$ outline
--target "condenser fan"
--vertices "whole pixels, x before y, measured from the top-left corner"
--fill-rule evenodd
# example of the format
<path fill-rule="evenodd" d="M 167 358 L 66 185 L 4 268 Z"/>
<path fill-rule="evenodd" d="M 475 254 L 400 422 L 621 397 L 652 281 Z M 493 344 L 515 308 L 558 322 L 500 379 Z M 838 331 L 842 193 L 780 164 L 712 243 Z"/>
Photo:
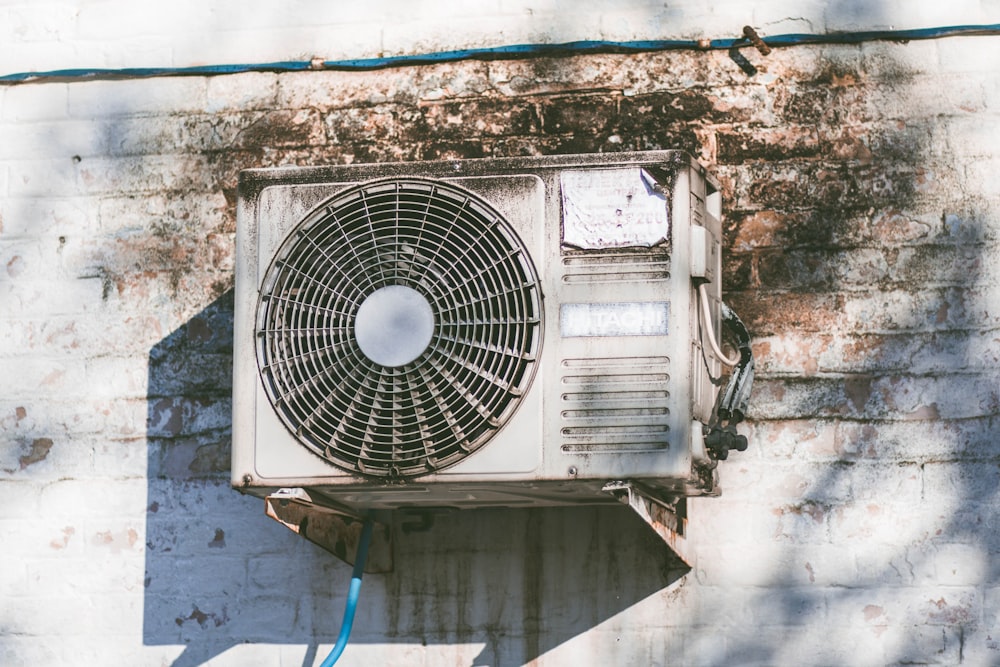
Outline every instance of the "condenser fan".
<path fill-rule="evenodd" d="M 510 419 L 533 378 L 541 340 L 541 295 L 536 271 L 519 237 L 507 221 L 480 197 L 448 182 L 409 177 L 373 181 L 344 190 L 307 215 L 285 239 L 264 276 L 256 319 L 257 359 L 265 390 L 280 419 L 302 444 L 341 469 L 369 477 L 395 479 L 414 477 L 452 466 L 482 447 Z"/>

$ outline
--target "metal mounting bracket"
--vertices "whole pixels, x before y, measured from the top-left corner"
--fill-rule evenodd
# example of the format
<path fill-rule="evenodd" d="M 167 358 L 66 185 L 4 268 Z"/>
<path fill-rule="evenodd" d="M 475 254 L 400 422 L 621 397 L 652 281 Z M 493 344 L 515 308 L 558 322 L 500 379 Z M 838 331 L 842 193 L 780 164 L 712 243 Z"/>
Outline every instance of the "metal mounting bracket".
<path fill-rule="evenodd" d="M 606 483 L 602 490 L 610 494 L 620 502 L 630 507 L 667 545 L 687 566 L 693 567 L 693 556 L 690 552 L 686 538 L 686 498 L 680 497 L 663 498 L 638 483 L 629 481 L 615 481 Z"/>
<path fill-rule="evenodd" d="M 267 516 L 277 521 L 347 563 L 353 565 L 363 525 L 363 518 L 353 513 L 318 502 L 319 496 L 300 488 L 285 488 L 265 497 L 265 512 Z M 387 573 L 393 570 L 393 554 L 390 526 L 375 521 L 364 572 L 369 573 Z"/>

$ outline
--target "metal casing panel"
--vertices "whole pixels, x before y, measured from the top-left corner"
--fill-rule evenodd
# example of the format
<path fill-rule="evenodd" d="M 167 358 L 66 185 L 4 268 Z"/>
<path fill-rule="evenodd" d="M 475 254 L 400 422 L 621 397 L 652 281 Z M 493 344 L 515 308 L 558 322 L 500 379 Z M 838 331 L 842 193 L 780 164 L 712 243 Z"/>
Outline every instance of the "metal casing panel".
<path fill-rule="evenodd" d="M 234 383 L 233 484 L 258 495 L 285 486 L 312 487 L 345 504 L 380 506 L 415 504 L 476 506 L 485 504 L 554 503 L 592 498 L 605 480 L 628 478 L 655 480 L 658 487 L 677 493 L 712 492 L 694 482 L 690 444 L 692 415 L 708 416 L 714 396 L 698 338 L 697 305 L 688 272 L 688 227 L 693 219 L 709 228 L 716 242 L 722 235 L 718 215 L 706 215 L 705 200 L 718 190 L 687 155 L 673 150 L 643 153 L 255 170 L 241 173 L 238 215 Z M 350 185 L 389 176 L 418 176 L 449 180 L 481 196 L 502 214 L 517 231 L 536 264 L 544 297 L 544 336 L 538 373 L 514 416 L 486 446 L 452 467 L 391 487 L 342 471 L 303 448 L 276 417 L 261 387 L 254 351 L 254 317 L 262 274 L 285 234 L 316 205 Z M 567 172 L 634 169 L 653 168 L 665 185 L 663 195 L 669 214 L 669 242 L 655 247 L 582 249 L 563 243 L 563 201 L 561 176 Z M 615 335 L 599 328 L 602 313 L 612 312 L 629 303 L 633 312 L 647 312 L 667 303 L 662 332 L 656 322 L 641 334 Z M 597 315 L 598 329 L 583 332 L 566 330 L 566 308 Z M 721 293 L 717 277 L 709 291 L 717 305 Z M 708 358 L 708 369 L 718 375 L 718 361 Z"/>

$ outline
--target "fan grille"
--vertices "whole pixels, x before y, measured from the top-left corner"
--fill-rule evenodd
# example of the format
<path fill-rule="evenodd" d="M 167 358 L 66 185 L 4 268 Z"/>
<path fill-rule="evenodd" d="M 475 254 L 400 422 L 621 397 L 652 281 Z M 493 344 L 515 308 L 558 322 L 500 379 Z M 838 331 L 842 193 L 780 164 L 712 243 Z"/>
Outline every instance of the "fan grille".
<path fill-rule="evenodd" d="M 510 419 L 533 378 L 541 340 L 541 295 L 537 274 L 523 243 L 502 216 L 474 194 L 449 183 L 416 178 L 393 178 L 366 183 L 340 192 L 304 218 L 280 246 L 263 280 L 256 321 L 257 358 L 264 388 L 282 422 L 306 447 L 341 469 L 371 477 L 394 479 L 418 476 L 451 466 L 482 447 Z M 389 286 L 426 301 L 434 318 L 429 343 L 410 361 L 393 365 L 358 342 L 358 311 L 370 298 L 368 312 L 381 309 L 371 305 Z"/>

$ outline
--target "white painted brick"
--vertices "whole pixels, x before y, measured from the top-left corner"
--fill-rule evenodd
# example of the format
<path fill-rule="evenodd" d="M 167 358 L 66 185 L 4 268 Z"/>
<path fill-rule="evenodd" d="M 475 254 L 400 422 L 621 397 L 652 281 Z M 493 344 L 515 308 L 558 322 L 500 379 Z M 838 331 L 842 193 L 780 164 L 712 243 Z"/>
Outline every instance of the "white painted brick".
<path fill-rule="evenodd" d="M 93 636 L 75 636 L 65 638 L 56 645 L 41 641 L 36 637 L 5 637 L 0 647 L 0 659 L 6 665 L 21 667 L 32 665 L 76 664 L 91 665 L 127 664 L 132 665 L 170 665 L 184 652 L 184 647 L 174 646 L 144 646 L 139 643 L 133 645 L 116 642 L 95 642 Z"/>
<path fill-rule="evenodd" d="M 215 20 L 211 4 L 183 0 L 170 5 L 159 5 L 144 3 L 131 3 L 120 0 L 114 0 L 107 2 L 97 2 L 85 3 L 80 9 L 77 23 L 79 37 L 86 40 L 102 40 L 113 39 L 122 33 L 140 36 L 182 34 L 195 26 L 212 25 Z"/>
<path fill-rule="evenodd" d="M 205 108 L 207 83 L 204 77 L 176 77 L 170 78 L 137 79 L 122 81 L 91 81 L 74 83 L 69 90 L 69 111 L 71 116 L 90 119 L 125 116 L 137 114 L 197 112 Z"/>
<path fill-rule="evenodd" d="M 118 159 L 97 158 L 81 162 L 78 167 L 80 188 L 82 192 L 93 194 L 110 194 L 156 192 L 167 190 L 211 190 L 215 184 L 205 156 L 149 156 L 144 157 L 126 157 Z"/>
<path fill-rule="evenodd" d="M 914 563 L 914 573 L 917 581 L 931 585 L 954 586 L 977 586 L 982 582 L 990 579 L 990 555 L 980 545 L 963 543 L 941 543 L 931 545 L 925 550 L 912 556 L 910 560 Z"/>
<path fill-rule="evenodd" d="M 868 461 L 863 461 L 843 469 L 842 474 L 850 480 L 850 493 L 845 496 L 857 501 L 890 498 L 895 502 L 919 502 L 922 496 L 923 486 L 922 467 L 915 464 L 903 463 L 891 466 Z"/>
<path fill-rule="evenodd" d="M 143 557 L 134 553 L 111 555 L 103 553 L 94 553 L 91 559 L 69 558 L 59 558 L 27 562 L 27 578 L 32 596 L 44 597 L 63 595 L 70 597 L 88 597 L 129 594 L 134 597 L 140 597 L 143 590 Z"/>
<path fill-rule="evenodd" d="M 316 656 L 318 660 L 322 660 L 334 646 L 320 646 L 316 648 L 297 646 L 285 646 L 277 644 L 255 643 L 238 644 L 222 649 L 219 655 L 211 657 L 211 665 L 221 667 L 237 667 L 241 665 L 248 667 L 267 667 L 271 665 L 308 665 L 308 656 Z M 351 664 L 364 649 L 353 649 L 349 643 L 343 654 L 344 664 Z M 352 664 L 373 664 L 362 660 Z M 416 657 L 417 653 L 412 651 L 411 655 Z M 418 662 L 409 664 L 423 664 Z"/>
<path fill-rule="evenodd" d="M 77 7 L 68 3 L 46 3 L 44 12 L 39 12 L 37 6 L 33 7 L 29 5 L 15 6 L 9 10 L 9 15 L 11 35 L 15 40 L 29 42 L 36 41 L 40 42 L 61 41 L 75 37 L 76 18 L 79 11 Z"/>
<path fill-rule="evenodd" d="M 0 330 L 11 354 L 35 354 L 52 358 L 61 357 L 77 357 L 83 352 L 93 356 L 131 353 L 141 355 L 149 348 L 150 341 L 156 339 L 159 322 L 151 317 L 130 317 L 124 322 L 117 322 L 113 327 L 117 340 L 111 340 L 108 324 L 89 318 L 81 318 L 76 315 L 54 315 L 37 319 L 32 319 L 22 315 L 16 319 L 0 319 Z M 131 390 L 135 390 L 136 384 L 129 379 Z M 5 351 L 0 351 L 1 358 Z"/>
<path fill-rule="evenodd" d="M 977 589 L 969 587 L 930 586 L 924 588 L 886 587 L 881 589 L 833 591 L 828 601 L 831 617 L 845 620 L 856 630 L 884 627 L 895 627 L 910 628 L 928 626 L 975 624 L 981 612 L 982 597 Z"/>
<path fill-rule="evenodd" d="M 25 562 L 12 562 L 14 559 L 7 559 L 3 568 L 0 568 L 0 595 L 3 595 L 5 599 L 10 600 L 34 592 L 34 586 L 29 587 L 28 578 L 28 569 Z"/>
<path fill-rule="evenodd" d="M 446 51 L 485 47 L 496 47 L 510 44 L 537 43 L 541 33 L 552 43 L 562 43 L 587 39 L 589 35 L 600 34 L 600 15 L 578 15 L 573 22 L 561 21 L 554 17 L 543 15 L 529 20 L 528 26 L 524 26 L 525 21 L 519 17 L 498 17 L 486 23 L 478 19 L 460 19 L 443 22 L 433 19 L 420 19 L 404 24 L 388 24 L 384 26 L 382 35 L 384 52 L 390 56 L 411 53 L 426 53 L 436 51 Z"/>
<path fill-rule="evenodd" d="M 913 123 L 914 118 L 943 116 L 946 123 L 951 121 L 953 117 L 962 117 L 975 113 L 981 113 L 997 108 L 990 106 L 982 77 L 974 74 L 955 73 L 947 76 L 932 73 L 937 69 L 930 69 L 931 74 L 919 74 L 913 85 L 895 87 L 890 94 L 865 99 L 874 117 Z M 935 155 L 949 155 L 935 147 L 928 151 Z M 949 93 L 942 95 L 935 92 L 945 85 Z"/>
<path fill-rule="evenodd" d="M 834 507 L 830 515 L 830 540 L 838 544 L 854 544 L 858 543 L 887 545 L 896 544 L 920 537 L 929 526 L 922 523 L 923 515 L 915 509 L 913 504 L 894 504 L 892 497 L 888 497 L 845 503 Z"/>
<path fill-rule="evenodd" d="M 759 567 L 759 563 L 768 563 L 782 551 L 778 544 L 762 541 L 757 549 L 750 555 L 745 551 L 739 552 L 731 548 L 705 545 L 698 550 L 693 572 L 699 585 L 729 587 L 733 586 L 746 587 L 770 586 L 774 578 L 774 574 L 770 567 Z"/>
<path fill-rule="evenodd" d="M 6 121 L 31 121 L 65 119 L 68 114 L 68 85 L 64 83 L 42 83 L 38 84 L 15 86 L 7 88 L 3 91 L 1 118 Z"/>
<path fill-rule="evenodd" d="M 379 104 L 396 99 L 412 101 L 439 99 L 453 93 L 458 97 L 472 97 L 481 95 L 490 89 L 489 72 L 485 63 L 465 62 L 434 65 L 414 69 L 400 68 L 367 73 L 340 73 L 328 72 L 291 74 L 280 78 L 278 104 L 280 108 L 311 106 L 339 108 L 357 104 Z"/>
<path fill-rule="evenodd" d="M 60 393 L 65 392 L 75 393 L 83 391 L 86 386 L 86 375 L 85 366 L 81 360 L 63 359 L 59 360 L 34 357 L 4 359 L 5 373 L 0 382 L 0 393 L 7 395 L 18 394 L 23 395 Z"/>
<path fill-rule="evenodd" d="M 37 483 L 58 479 L 91 469 L 92 450 L 86 443 L 71 439 L 64 438 L 53 428 L 47 428 L 43 434 L 24 437 L 17 437 L 0 452 L 0 480 L 5 481 L 25 478 Z"/>
<path fill-rule="evenodd" d="M 77 194 L 76 174 L 77 166 L 72 160 L 70 155 L 60 159 L 41 159 L 19 160 L 9 182 L 9 191 L 12 195 L 22 197 L 43 197 L 47 196 L 66 197 Z"/>
<path fill-rule="evenodd" d="M 727 496 L 727 500 L 709 505 L 701 504 L 697 506 L 697 510 L 689 513 L 690 525 L 697 525 L 698 541 L 703 542 L 730 545 L 751 545 L 757 536 L 752 527 L 739 509 L 746 505 L 738 496 L 734 497 Z"/>
<path fill-rule="evenodd" d="M 166 556 L 152 558 L 149 564 L 153 566 L 146 572 L 145 595 L 178 599 L 192 599 L 212 597 L 235 596 L 248 588 L 247 567 L 261 559 L 249 559 L 243 554 L 231 550 L 228 556 L 221 553 L 200 560 L 203 565 L 197 574 L 190 572 L 185 556 L 170 557 Z M 282 581 L 275 581 L 271 588 L 256 588 L 261 591 L 277 592 L 288 586 L 287 570 Z M 278 572 L 282 571 L 281 563 L 276 561 L 271 564 Z M 143 582 L 140 573 L 140 587 Z"/>
<path fill-rule="evenodd" d="M 3 74 L 45 72 L 55 70 L 70 69 L 85 64 L 78 59 L 76 44 L 72 41 L 48 41 L 18 42 L 11 40 L 5 40 L 0 46 L 0 60 L 3 64 Z"/>
<path fill-rule="evenodd" d="M 947 125 L 948 139 L 950 149 L 953 154 L 976 158 L 983 157 L 995 157 L 1000 149 L 1000 142 L 995 133 L 990 131 L 994 127 L 1000 122 L 1000 116 L 977 114 L 951 119 Z"/>
<path fill-rule="evenodd" d="M 133 413 L 137 418 L 146 411 L 144 406 L 132 407 L 130 401 L 124 401 L 110 409 L 108 400 L 77 400 L 62 398 L 54 399 L 49 395 L 32 397 L 23 395 L 0 402 L 0 432 L 9 438 L 27 441 L 36 438 L 48 437 L 58 442 L 66 441 L 74 443 L 74 447 L 90 449 L 93 445 L 93 438 L 84 438 L 84 436 L 101 434 L 119 437 L 136 436 L 134 432 L 130 434 L 115 434 L 115 420 L 109 419 L 110 415 L 118 416 L 124 413 Z"/>
<path fill-rule="evenodd" d="M 95 202 L 81 198 L 10 198 L 0 199 L 0 218 L 2 225 L 0 232 L 0 241 L 23 239 L 35 239 L 65 235 L 73 238 L 90 236 L 98 232 Z"/>
<path fill-rule="evenodd" d="M 981 466 L 974 463 L 965 462 L 960 459 L 926 463 L 923 467 L 924 485 L 928 496 L 946 497 L 957 502 L 981 502 L 988 503 L 1000 493 L 1000 470 L 992 466 Z"/>
<path fill-rule="evenodd" d="M 993 70 L 1000 59 L 1000 39 L 994 36 L 977 36 L 973 37 L 943 39 L 938 41 L 938 49 L 940 56 L 939 71 L 943 73 L 985 73 Z"/>
<path fill-rule="evenodd" d="M 57 526 L 72 525 L 76 529 L 76 535 L 88 540 L 85 530 L 90 523 L 99 519 L 132 519 L 143 516 L 145 511 L 145 480 L 116 480 L 114 484 L 109 484 L 107 480 L 98 478 L 92 479 L 82 478 L 62 480 L 48 484 L 42 488 L 38 501 L 40 513 Z"/>
<path fill-rule="evenodd" d="M 9 542 L 6 546 L 5 558 L 10 558 L 16 562 L 24 562 L 28 559 L 37 560 L 59 559 L 80 560 L 85 559 L 87 550 L 80 517 L 59 517 L 47 516 L 43 519 L 24 517 L 0 521 Z M 4 486 L 11 484 L 5 481 Z"/>
<path fill-rule="evenodd" d="M 833 502 L 851 497 L 858 485 L 854 477 L 854 467 L 844 466 L 833 466 L 827 462 L 815 464 L 809 463 L 787 463 L 766 458 L 758 461 L 739 461 L 740 468 L 756 469 L 760 479 L 754 484 L 742 486 L 739 490 L 727 488 L 727 496 L 739 495 L 743 502 L 749 502 L 754 498 L 769 504 L 785 503 L 803 501 Z M 723 472 L 728 480 L 728 465 Z M 748 480 L 754 478 L 752 474 L 747 476 Z"/>
<path fill-rule="evenodd" d="M 939 71 L 939 40 L 916 40 L 903 44 L 886 41 L 874 41 L 865 43 L 860 46 L 863 70 L 866 75 L 878 81 L 884 81 L 890 84 L 890 94 L 899 88 L 909 88 L 912 95 L 918 95 L 922 90 L 929 95 L 934 88 L 925 84 L 919 75 L 932 74 Z M 909 86 L 897 86 L 899 81 L 907 81 Z M 918 115 L 921 104 L 917 108 Z"/>
<path fill-rule="evenodd" d="M 25 480 L 6 481 L 0 485 L 0 520 L 22 520 L 26 517 L 37 516 L 39 492 L 36 485 Z"/>
<path fill-rule="evenodd" d="M 865 585 L 881 586 L 892 582 L 884 570 L 886 563 L 882 561 L 877 575 L 867 578 L 859 570 L 859 550 L 855 547 L 843 547 L 836 545 L 825 545 L 821 550 L 803 545 L 782 545 L 782 548 L 762 554 L 751 546 L 733 550 L 745 555 L 745 567 L 761 567 L 769 572 L 768 586 L 776 592 L 785 586 L 800 587 L 860 586 Z M 754 601 L 750 600 L 748 605 L 753 615 Z"/>
<path fill-rule="evenodd" d="M 109 356 L 101 356 L 86 363 L 87 384 L 91 387 L 86 395 L 92 399 L 130 399 L 146 397 L 148 369 L 145 359 L 132 357 L 124 358 Z M 123 402 L 122 407 L 130 405 Z"/>
<path fill-rule="evenodd" d="M 292 61 L 306 62 L 317 56 L 325 60 L 338 60 L 377 57 L 381 51 L 383 23 L 369 22 L 339 26 L 316 26 L 308 24 L 293 28 L 227 30 L 221 34 L 221 39 L 213 39 L 206 35 L 187 32 L 176 35 L 172 41 L 175 66 L 195 62 L 205 62 L 215 64 L 233 64 Z M 262 43 L 270 44 L 265 52 L 259 48 Z"/>
<path fill-rule="evenodd" d="M 868 587 L 875 588 L 890 586 L 913 586 L 916 579 L 913 562 L 916 557 L 912 555 L 915 549 L 895 544 L 888 545 L 876 544 L 854 545 L 844 548 L 853 553 L 856 569 L 853 580 L 843 585 L 859 589 Z"/>
<path fill-rule="evenodd" d="M 144 433 L 144 421 L 129 429 L 130 433 L 123 435 L 122 439 L 103 439 L 94 445 L 92 456 L 93 460 L 93 467 L 97 474 L 112 479 L 137 478 L 145 478 L 149 467 L 148 456 L 150 456 L 145 439 L 141 437 Z M 105 433 L 109 433 L 114 438 L 114 429 L 108 428 Z"/>
<path fill-rule="evenodd" d="M 97 597 L 40 596 L 32 598 L 30 603 L 19 605 L 18 614 L 6 618 L 4 633 L 42 637 L 56 635 L 71 637 L 105 636 L 116 627 L 121 634 L 135 634 L 141 632 L 142 600 L 133 595 L 105 595 Z"/>
<path fill-rule="evenodd" d="M 228 76 L 219 76 L 210 78 L 207 84 L 205 113 L 214 113 L 226 111 L 243 111 L 251 109 L 268 109 L 275 108 L 279 78 L 278 74 L 257 72 Z"/>

